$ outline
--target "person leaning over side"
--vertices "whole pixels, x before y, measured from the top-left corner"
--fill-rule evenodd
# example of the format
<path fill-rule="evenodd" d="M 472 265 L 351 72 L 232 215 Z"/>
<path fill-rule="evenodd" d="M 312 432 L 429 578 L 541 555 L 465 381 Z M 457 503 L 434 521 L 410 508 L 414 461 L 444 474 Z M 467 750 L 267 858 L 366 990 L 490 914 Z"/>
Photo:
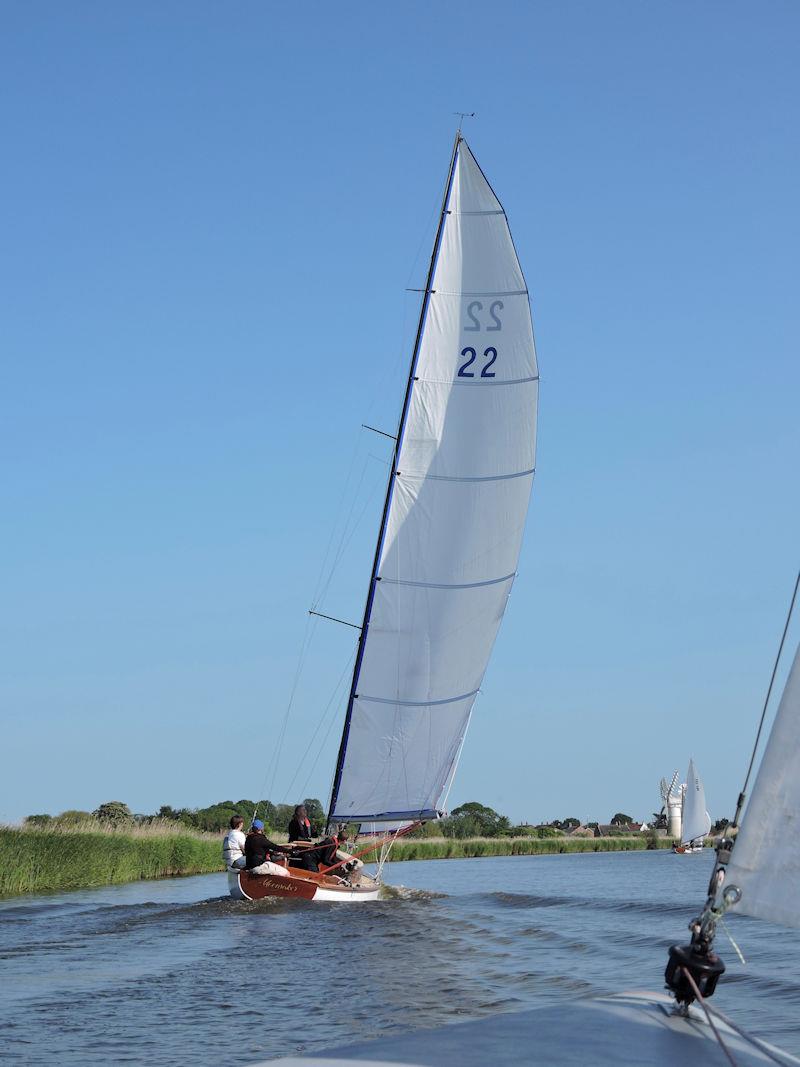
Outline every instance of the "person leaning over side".
<path fill-rule="evenodd" d="M 356 885 L 361 881 L 361 872 L 364 866 L 363 861 L 346 851 L 347 839 L 347 824 L 340 824 L 335 834 L 323 840 L 321 844 L 324 848 L 321 854 L 320 862 L 328 867 L 336 866 L 335 873 L 341 876 L 345 876 L 351 884 Z"/>
<path fill-rule="evenodd" d="M 242 829 L 244 821 L 240 815 L 234 815 L 230 820 L 230 829 L 223 839 L 223 857 L 227 867 L 231 869 L 240 869 L 245 867 L 246 863 L 244 849 L 246 838 Z"/>
<path fill-rule="evenodd" d="M 338 846 L 336 856 L 337 861 L 346 861 L 343 869 L 349 880 L 353 885 L 357 885 L 361 880 L 361 875 L 364 865 L 362 860 L 354 856 L 346 850 L 347 842 L 347 824 L 341 824 L 338 830 L 337 836 Z"/>
<path fill-rule="evenodd" d="M 264 834 L 264 825 L 261 820 L 255 819 L 245 840 L 244 849 L 247 870 L 254 874 L 269 874 L 288 878 L 289 873 L 286 867 L 273 861 L 273 856 L 281 853 L 281 847 L 270 841 Z"/>

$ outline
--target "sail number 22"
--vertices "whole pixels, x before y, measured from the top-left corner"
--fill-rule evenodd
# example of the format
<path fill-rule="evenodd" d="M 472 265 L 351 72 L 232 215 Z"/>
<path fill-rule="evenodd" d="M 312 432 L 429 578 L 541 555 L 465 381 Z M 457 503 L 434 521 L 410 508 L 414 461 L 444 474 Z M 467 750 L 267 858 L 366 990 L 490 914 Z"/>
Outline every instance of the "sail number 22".
<path fill-rule="evenodd" d="M 461 356 L 464 360 L 458 368 L 458 377 L 465 378 L 475 378 L 478 367 L 471 370 L 478 356 L 475 347 L 468 346 L 461 349 Z M 464 331 L 479 332 L 483 328 L 479 316 L 483 309 L 483 304 L 479 301 L 471 301 L 467 307 L 467 315 L 470 321 L 470 325 L 464 325 Z M 480 369 L 480 378 L 495 378 L 495 372 L 490 369 L 497 359 L 497 349 L 493 346 L 484 348 L 483 355 L 484 362 Z M 484 328 L 486 332 L 496 332 L 502 330 L 502 325 L 497 313 L 505 307 L 501 300 L 495 300 L 488 309 L 490 321 Z"/>
<path fill-rule="evenodd" d="M 461 350 L 461 357 L 468 357 L 464 363 L 459 367 L 458 376 L 464 378 L 472 378 L 476 377 L 476 372 L 468 369 L 474 364 L 477 357 L 477 353 L 475 348 L 468 346 Z M 488 360 L 482 367 L 480 371 L 480 377 L 485 378 L 494 378 L 496 372 L 489 370 L 497 358 L 497 349 L 492 346 L 485 348 L 483 353 L 483 357 Z"/>

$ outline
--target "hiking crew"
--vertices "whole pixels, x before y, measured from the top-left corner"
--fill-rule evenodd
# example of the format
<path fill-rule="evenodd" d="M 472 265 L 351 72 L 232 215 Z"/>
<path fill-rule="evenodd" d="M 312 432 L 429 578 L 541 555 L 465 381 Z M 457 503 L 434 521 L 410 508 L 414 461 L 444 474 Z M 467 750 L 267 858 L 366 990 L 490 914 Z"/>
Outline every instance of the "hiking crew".
<path fill-rule="evenodd" d="M 340 825 L 336 834 L 326 838 L 321 843 L 324 849 L 319 853 L 320 857 L 319 862 L 326 867 L 341 864 L 334 873 L 348 878 L 354 885 L 360 882 L 364 862 L 344 850 L 347 843 L 347 829 L 346 825 Z"/>

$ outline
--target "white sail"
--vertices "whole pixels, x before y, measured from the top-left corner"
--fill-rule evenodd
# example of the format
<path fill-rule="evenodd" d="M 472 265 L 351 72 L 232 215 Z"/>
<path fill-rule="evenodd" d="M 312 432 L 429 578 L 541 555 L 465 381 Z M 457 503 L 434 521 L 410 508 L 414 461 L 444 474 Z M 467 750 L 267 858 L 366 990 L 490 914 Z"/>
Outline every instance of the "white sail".
<path fill-rule="evenodd" d="M 800 650 L 799 646 L 783 694 L 726 874 L 725 885 L 738 887 L 743 895 L 733 910 L 794 927 L 800 927 L 800 851 L 798 847 L 798 828 L 800 824 Z"/>
<path fill-rule="evenodd" d="M 349 719 L 344 736 L 331 819 L 368 822 L 435 817 L 444 801 L 515 575 L 534 473 L 538 375 L 527 289 L 502 208 L 463 138 L 457 147 L 445 201 L 444 221 L 423 318 L 405 418 L 399 432 L 396 468 L 367 616 Z"/>
<path fill-rule="evenodd" d="M 711 829 L 711 819 L 706 809 L 704 788 L 695 768 L 692 760 L 690 760 L 685 789 L 682 812 L 681 845 L 687 845 L 696 840 L 704 838 Z"/>

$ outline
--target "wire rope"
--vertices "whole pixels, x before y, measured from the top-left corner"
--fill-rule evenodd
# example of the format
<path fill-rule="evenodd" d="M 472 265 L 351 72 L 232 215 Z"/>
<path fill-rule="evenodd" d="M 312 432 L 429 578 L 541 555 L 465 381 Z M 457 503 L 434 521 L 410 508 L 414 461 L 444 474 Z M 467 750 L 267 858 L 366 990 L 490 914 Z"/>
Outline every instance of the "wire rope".
<path fill-rule="evenodd" d="M 736 811 L 732 825 L 732 829 L 738 826 L 758 748 L 765 721 L 766 715 L 785 641 L 791 620 L 800 584 L 800 571 L 798 571 L 786 619 L 765 698 L 753 747 L 744 783 L 737 802 Z"/>
<path fill-rule="evenodd" d="M 689 969 L 683 966 L 682 970 L 706 1015 L 707 1020 L 712 1031 L 722 1050 L 732 1067 L 737 1067 L 737 1063 L 724 1041 L 715 1024 L 705 1000 Z"/>
<path fill-rule="evenodd" d="M 284 802 L 287 802 L 302 767 L 310 754 L 315 741 L 344 681 L 349 673 L 356 654 L 356 646 L 342 672 L 309 740 L 306 750 L 298 764 L 294 774 L 285 791 Z"/>

